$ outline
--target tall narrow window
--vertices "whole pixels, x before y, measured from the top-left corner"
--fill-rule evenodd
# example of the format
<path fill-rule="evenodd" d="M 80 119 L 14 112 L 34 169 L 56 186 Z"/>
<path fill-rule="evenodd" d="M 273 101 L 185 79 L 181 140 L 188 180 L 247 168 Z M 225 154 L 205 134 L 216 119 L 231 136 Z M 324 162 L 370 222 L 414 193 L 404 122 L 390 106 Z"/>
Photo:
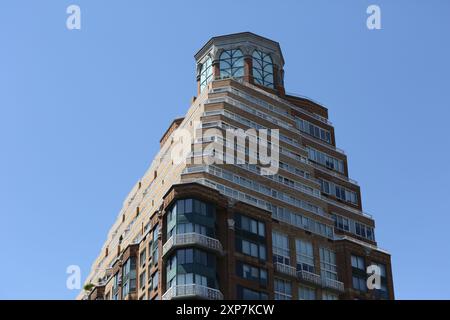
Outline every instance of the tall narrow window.
<path fill-rule="evenodd" d="M 321 269 L 322 277 L 327 279 L 336 280 L 338 279 L 337 274 L 336 256 L 334 252 L 328 249 L 324 248 L 320 248 L 320 257 Z"/>
<path fill-rule="evenodd" d="M 351 263 L 352 267 L 360 270 L 365 271 L 365 267 L 364 258 L 359 256 L 353 255 L 351 255 Z"/>
<path fill-rule="evenodd" d="M 212 61 L 210 57 L 208 57 L 206 61 L 203 64 L 201 68 L 200 77 L 200 90 L 204 90 L 202 89 L 211 81 L 212 77 Z"/>
<path fill-rule="evenodd" d="M 259 51 L 255 50 L 252 55 L 253 59 L 252 58 L 253 70 L 253 75 L 254 81 L 258 84 L 272 88 L 274 88 L 273 65 L 272 59 L 270 55 Z"/>
<path fill-rule="evenodd" d="M 159 249 L 158 245 L 158 241 L 159 225 L 157 225 L 153 230 L 152 249 L 152 260 L 154 265 L 157 265 L 158 263 Z"/>
<path fill-rule="evenodd" d="M 316 298 L 315 289 L 310 287 L 302 286 L 301 284 L 298 289 L 298 299 L 301 300 L 315 300 Z"/>
<path fill-rule="evenodd" d="M 289 241 L 288 236 L 284 234 L 280 233 L 274 231 L 272 235 L 273 251 L 273 259 L 275 263 L 280 263 L 286 265 L 290 265 L 290 260 Z"/>
<path fill-rule="evenodd" d="M 297 239 L 296 242 L 296 248 L 297 266 L 297 270 L 304 270 L 309 272 L 314 273 L 314 264 L 313 247 L 311 243 L 303 240 Z"/>
<path fill-rule="evenodd" d="M 363 257 L 355 255 L 351 255 L 352 275 L 352 281 L 353 289 L 365 292 L 367 291 L 366 278 L 367 277 L 366 272 L 365 262 Z"/>
<path fill-rule="evenodd" d="M 242 52 L 238 49 L 234 49 L 228 50 L 222 52 L 220 56 L 220 78 L 238 78 L 243 77 L 244 73 L 244 61 Z"/>
<path fill-rule="evenodd" d="M 274 286 L 274 294 L 275 300 L 291 300 L 292 298 L 292 287 L 291 282 L 285 280 L 279 279 L 275 279 Z"/>
<path fill-rule="evenodd" d="M 136 259 L 135 257 L 131 257 L 127 259 L 122 268 L 122 276 L 123 280 L 122 291 L 122 297 L 126 297 L 130 292 L 134 292 L 136 289 Z"/>

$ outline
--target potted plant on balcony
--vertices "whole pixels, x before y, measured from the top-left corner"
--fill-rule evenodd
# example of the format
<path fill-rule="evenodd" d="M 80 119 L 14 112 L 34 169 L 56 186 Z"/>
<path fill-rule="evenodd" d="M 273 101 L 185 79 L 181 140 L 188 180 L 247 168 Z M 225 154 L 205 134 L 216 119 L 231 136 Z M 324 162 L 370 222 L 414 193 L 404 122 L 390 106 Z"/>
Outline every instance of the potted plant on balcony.
<path fill-rule="evenodd" d="M 86 292 L 87 293 L 91 292 L 92 290 L 95 286 L 94 284 L 90 283 L 86 284 L 85 284 L 83 288 Z"/>

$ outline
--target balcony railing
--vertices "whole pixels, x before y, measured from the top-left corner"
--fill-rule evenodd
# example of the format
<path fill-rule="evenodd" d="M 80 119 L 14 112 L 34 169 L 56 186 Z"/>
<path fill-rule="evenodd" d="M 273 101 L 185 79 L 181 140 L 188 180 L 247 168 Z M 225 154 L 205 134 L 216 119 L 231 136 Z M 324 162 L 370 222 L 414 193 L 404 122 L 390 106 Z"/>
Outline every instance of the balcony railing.
<path fill-rule="evenodd" d="M 356 243 L 367 248 L 381 252 L 385 253 L 386 254 L 390 254 L 389 251 L 388 251 L 377 246 L 354 238 L 346 235 L 335 235 L 334 240 L 341 241 L 341 240 L 345 240 Z"/>
<path fill-rule="evenodd" d="M 344 285 L 342 282 L 335 280 L 327 278 L 324 278 L 322 281 L 322 286 L 328 288 L 329 288 L 342 292 L 344 292 Z"/>
<path fill-rule="evenodd" d="M 309 164 L 312 165 L 312 166 L 320 171 L 324 172 L 333 176 L 337 178 L 351 183 L 355 185 L 359 185 L 357 181 L 352 179 L 348 177 L 343 174 L 336 172 L 321 165 L 313 162 L 314 161 L 309 161 L 308 165 Z"/>
<path fill-rule="evenodd" d="M 320 275 L 310 272 L 304 270 L 301 270 L 297 271 L 297 277 L 302 280 L 305 281 L 318 285 L 320 285 L 322 284 L 321 277 Z"/>
<path fill-rule="evenodd" d="M 344 283 L 333 279 L 323 278 L 318 274 L 317 274 L 303 270 L 299 270 L 297 271 L 295 267 L 281 263 L 277 262 L 274 265 L 275 271 L 281 273 L 294 277 L 296 277 L 301 280 L 306 281 L 325 288 L 330 288 L 340 292 L 344 292 Z"/>
<path fill-rule="evenodd" d="M 177 234 L 169 238 L 163 246 L 163 256 L 173 248 L 181 246 L 194 245 L 200 246 L 207 249 L 215 251 L 221 254 L 223 252 L 223 248 L 219 240 L 200 234 L 196 233 L 186 233 L 182 234 Z"/>
<path fill-rule="evenodd" d="M 200 285 L 196 284 L 190 284 L 186 285 L 178 285 L 170 287 L 162 296 L 162 300 L 170 300 L 180 298 L 178 299 L 189 298 L 196 298 L 212 300 L 223 300 L 223 294 L 219 290 Z"/>
<path fill-rule="evenodd" d="M 291 127 L 288 125 L 290 127 L 289 130 L 297 133 L 302 137 L 315 142 L 327 148 L 345 155 L 345 151 L 329 143 L 326 143 L 321 140 L 302 131 L 294 127 Z M 229 117 L 234 114 L 225 110 L 213 110 L 207 111 L 202 116 L 222 115 L 226 115 L 224 116 Z M 207 99 L 206 103 L 211 102 L 211 103 L 216 102 L 224 102 L 223 100 L 219 100 L 224 97 L 219 97 L 215 98 Z M 243 123 L 242 120 L 239 120 L 234 117 L 233 120 Z M 231 92 L 231 89 L 227 89 L 226 92 Z M 283 125 L 279 125 L 286 128 L 288 128 Z M 248 123 L 244 123 L 245 125 L 249 125 Z M 225 91 L 222 91 L 221 93 Z M 281 140 L 281 135 L 280 138 Z"/>
<path fill-rule="evenodd" d="M 237 79 L 233 78 L 231 79 L 234 80 L 240 83 L 245 86 L 253 89 L 263 94 L 264 95 L 284 104 L 301 112 L 317 119 L 322 122 L 331 125 L 333 124 L 327 119 L 317 114 L 308 111 L 293 104 L 288 101 L 266 91 L 241 79 Z M 299 96 L 298 94 L 290 94 L 288 95 L 300 97 L 304 99 L 310 100 L 322 106 L 323 105 L 311 99 L 303 96 Z M 266 104 L 270 104 L 268 102 L 262 101 Z M 217 81 L 221 81 L 218 79 L 214 80 Z"/>
<path fill-rule="evenodd" d="M 295 277 L 296 275 L 296 269 L 293 267 L 289 265 L 284 264 L 277 262 L 274 265 L 276 271 L 277 271 L 284 274 Z"/>
<path fill-rule="evenodd" d="M 328 203 L 341 208 L 345 210 L 349 211 L 358 215 L 362 215 L 363 216 L 370 219 L 373 219 L 373 216 L 370 214 L 354 208 L 346 204 L 339 203 L 339 202 L 334 200 L 327 197 L 322 197 L 322 199 L 326 201 Z"/>

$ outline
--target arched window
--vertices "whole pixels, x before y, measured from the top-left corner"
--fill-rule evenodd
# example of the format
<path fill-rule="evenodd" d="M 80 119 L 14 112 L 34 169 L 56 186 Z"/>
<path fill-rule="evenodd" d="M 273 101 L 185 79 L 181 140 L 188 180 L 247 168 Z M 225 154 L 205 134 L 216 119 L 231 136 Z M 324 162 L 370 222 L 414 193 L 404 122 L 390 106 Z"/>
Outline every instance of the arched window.
<path fill-rule="evenodd" d="M 237 49 L 233 49 L 231 50 L 227 50 L 222 52 L 220 56 L 220 77 L 223 78 L 231 78 L 229 77 L 236 78 L 243 77 L 244 73 L 244 61 L 243 56 L 241 50 Z"/>
<path fill-rule="evenodd" d="M 273 65 L 272 59 L 270 55 L 259 51 L 255 50 L 252 55 L 253 59 L 252 58 L 253 70 L 253 76 L 255 83 L 272 88 L 274 88 Z"/>
<path fill-rule="evenodd" d="M 210 57 L 208 57 L 201 67 L 200 76 L 200 90 L 204 90 L 202 89 L 211 81 L 212 77 L 212 61 Z"/>

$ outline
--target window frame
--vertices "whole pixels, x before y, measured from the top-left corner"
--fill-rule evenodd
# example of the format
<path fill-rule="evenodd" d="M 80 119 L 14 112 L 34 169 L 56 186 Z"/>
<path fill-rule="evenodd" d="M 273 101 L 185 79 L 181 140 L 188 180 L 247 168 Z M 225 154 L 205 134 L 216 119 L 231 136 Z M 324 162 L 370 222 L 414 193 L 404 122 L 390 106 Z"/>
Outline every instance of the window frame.
<path fill-rule="evenodd" d="M 212 79 L 212 60 L 210 56 L 208 56 L 204 63 L 201 65 L 200 72 L 200 91 L 204 91 L 203 90 Z"/>
<path fill-rule="evenodd" d="M 241 49 L 237 48 L 231 49 L 222 51 L 219 56 L 219 70 L 221 79 L 228 78 L 240 78 L 244 77 L 244 56 Z M 226 75 L 224 74 L 226 71 Z M 227 66 L 224 65 L 227 64 Z"/>
<path fill-rule="evenodd" d="M 297 239 L 295 240 L 296 250 L 296 264 L 297 270 L 302 270 L 313 273 L 315 273 L 314 249 L 312 242 L 304 240 L 305 239 Z M 307 252 L 302 252 L 305 247 Z M 311 250 L 311 256 L 309 253 L 309 247 Z M 302 267 L 299 269 L 299 265 Z M 301 245 L 304 244 L 304 246 Z"/>
<path fill-rule="evenodd" d="M 255 49 L 252 54 L 252 73 L 253 81 L 257 84 L 271 88 L 275 88 L 275 82 L 274 65 L 273 60 L 270 54 L 264 52 L 257 49 Z M 266 70 L 269 66 L 270 71 Z"/>

